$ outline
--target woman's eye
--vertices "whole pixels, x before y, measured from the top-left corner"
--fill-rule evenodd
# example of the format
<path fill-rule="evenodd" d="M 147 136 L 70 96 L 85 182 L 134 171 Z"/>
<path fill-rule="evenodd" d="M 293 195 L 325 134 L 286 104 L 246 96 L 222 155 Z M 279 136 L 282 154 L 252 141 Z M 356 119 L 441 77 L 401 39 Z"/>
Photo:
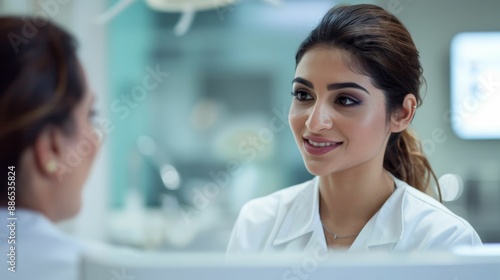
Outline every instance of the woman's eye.
<path fill-rule="evenodd" d="M 97 111 L 95 109 L 91 109 L 89 113 L 88 117 L 93 124 L 96 125 L 97 123 Z"/>
<path fill-rule="evenodd" d="M 311 95 L 306 92 L 300 91 L 296 91 L 298 92 L 292 92 L 292 95 L 299 101 L 306 101 L 311 100 L 313 99 Z"/>
<path fill-rule="evenodd" d="M 337 103 L 344 106 L 349 106 L 356 105 L 360 103 L 360 101 L 350 97 L 345 96 L 341 96 L 337 98 L 336 103 Z"/>
<path fill-rule="evenodd" d="M 90 118 L 92 119 L 96 117 L 97 113 L 98 112 L 94 109 L 91 109 L 89 112 L 89 118 Z"/>

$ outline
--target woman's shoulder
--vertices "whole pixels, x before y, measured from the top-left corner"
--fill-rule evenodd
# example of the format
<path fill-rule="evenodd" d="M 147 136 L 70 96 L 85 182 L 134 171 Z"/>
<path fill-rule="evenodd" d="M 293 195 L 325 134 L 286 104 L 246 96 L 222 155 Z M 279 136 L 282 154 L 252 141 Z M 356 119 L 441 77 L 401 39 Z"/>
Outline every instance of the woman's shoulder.
<path fill-rule="evenodd" d="M 11 244 L 16 250 L 15 258 L 16 272 L 18 279 L 77 279 L 80 257 L 84 247 L 77 239 L 64 232 L 42 214 L 35 211 L 24 209 L 16 209 L 15 216 L 17 219 L 10 230 L 15 230 L 7 234 L 15 238 Z M 7 213 L 4 209 L 0 209 L 0 217 Z M 2 274 L 0 272 L 0 279 L 4 279 Z M 4 253 L 3 247 L 0 252 Z M 0 229 L 1 234 L 4 229 Z"/>
<path fill-rule="evenodd" d="M 253 220 L 257 219 L 264 220 L 274 219 L 281 213 L 287 209 L 289 209 L 296 199 L 298 197 L 302 195 L 303 193 L 314 189 L 314 179 L 276 191 L 268 195 L 250 200 L 243 206 L 240 212 L 240 216 L 251 216 Z"/>
<path fill-rule="evenodd" d="M 406 205 L 407 210 L 416 210 L 414 211 L 405 211 L 410 215 L 432 215 L 434 219 L 441 218 L 448 221 L 448 224 L 453 223 L 456 227 L 471 228 L 470 224 L 466 220 L 454 213 L 450 210 L 443 204 L 434 198 L 425 193 L 422 192 L 408 185 L 405 190 L 403 205 Z"/>
<path fill-rule="evenodd" d="M 307 201 L 310 205 L 311 201 L 310 196 L 314 194 L 315 187 L 314 180 L 309 181 L 280 190 L 263 197 L 257 198 L 249 201 L 241 209 L 230 238 L 227 249 L 227 254 L 238 253 L 262 252 L 273 246 L 274 239 L 278 233 L 281 225 L 296 203 L 302 205 L 302 201 Z"/>
<path fill-rule="evenodd" d="M 403 227 L 405 232 L 414 236 L 420 236 L 438 244 L 444 245 L 448 248 L 454 245 L 476 245 L 481 244 L 480 238 L 472 226 L 465 219 L 454 213 L 441 203 L 432 197 L 404 183 L 404 192 L 402 198 Z"/>

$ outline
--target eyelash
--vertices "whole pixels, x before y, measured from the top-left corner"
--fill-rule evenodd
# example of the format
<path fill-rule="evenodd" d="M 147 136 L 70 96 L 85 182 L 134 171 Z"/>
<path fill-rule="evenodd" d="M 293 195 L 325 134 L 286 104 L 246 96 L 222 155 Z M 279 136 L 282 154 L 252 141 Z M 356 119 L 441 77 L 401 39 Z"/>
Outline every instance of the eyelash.
<path fill-rule="evenodd" d="M 312 98 L 307 100 L 302 98 L 299 98 L 299 94 L 300 95 L 304 94 L 309 96 L 310 97 L 312 96 L 306 92 L 302 91 L 293 91 L 295 92 L 291 92 L 291 95 L 296 99 L 301 102 L 307 101 L 312 99 Z"/>
<path fill-rule="evenodd" d="M 91 109 L 89 113 L 89 116 L 88 116 L 91 121 L 95 123 L 96 122 L 96 118 L 98 114 L 96 109 Z"/>
<path fill-rule="evenodd" d="M 335 103 L 336 103 L 342 106 L 348 107 L 357 105 L 361 103 L 362 102 L 352 97 L 343 95 L 341 95 L 336 98 Z M 300 102 L 306 102 L 312 100 L 312 98 L 312 96 L 308 93 L 304 91 L 294 91 L 296 92 L 291 92 L 291 94 L 294 98 Z M 351 102 L 353 103 L 351 104 L 339 103 L 340 98 L 341 99 L 347 100 Z M 311 99 L 303 99 L 303 96 L 299 98 L 300 95 L 308 95 Z"/>

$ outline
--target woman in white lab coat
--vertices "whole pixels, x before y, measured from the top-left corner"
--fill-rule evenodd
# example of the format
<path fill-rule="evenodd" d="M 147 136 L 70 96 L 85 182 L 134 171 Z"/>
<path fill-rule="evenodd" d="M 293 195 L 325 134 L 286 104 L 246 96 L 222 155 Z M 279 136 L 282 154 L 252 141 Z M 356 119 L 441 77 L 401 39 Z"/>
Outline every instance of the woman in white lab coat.
<path fill-rule="evenodd" d="M 87 177 L 99 146 L 99 140 L 93 125 L 93 104 L 94 96 L 89 89 L 83 70 L 76 56 L 75 42 L 71 35 L 49 22 L 32 21 L 15 17 L 2 17 L 0 21 L 0 125 L 0 210 L 0 253 L 2 261 L 0 267 L 0 279 L 77 279 L 80 255 L 84 247 L 80 242 L 59 230 L 54 223 L 73 217 L 79 211 L 83 184 Z"/>
<path fill-rule="evenodd" d="M 394 251 L 429 250 L 447 250 L 459 246 L 473 246 L 481 244 L 480 238 L 468 222 L 453 213 L 429 195 L 431 178 L 437 181 L 416 137 L 409 128 L 417 108 L 422 102 L 419 90 L 422 78 L 422 71 L 417 50 L 408 31 L 398 19 L 380 7 L 372 5 L 355 5 L 333 7 L 299 47 L 296 57 L 296 69 L 293 81 L 292 102 L 289 114 L 289 123 L 308 171 L 316 176 L 313 180 L 278 191 L 265 197 L 250 201 L 242 208 L 233 230 L 228 247 L 228 253 L 254 252 L 307 252 L 321 256 L 328 248 L 355 251 L 389 250 Z M 435 195 L 440 199 L 439 187 Z"/>

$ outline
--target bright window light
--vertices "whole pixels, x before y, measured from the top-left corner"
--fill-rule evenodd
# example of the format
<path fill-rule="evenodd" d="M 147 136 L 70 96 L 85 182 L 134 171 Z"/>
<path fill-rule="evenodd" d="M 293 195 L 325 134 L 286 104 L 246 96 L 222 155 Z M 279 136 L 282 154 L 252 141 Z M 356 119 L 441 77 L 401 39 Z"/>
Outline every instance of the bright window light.
<path fill-rule="evenodd" d="M 500 139 L 500 32 L 468 32 L 458 34 L 453 38 L 451 46 L 451 109 L 450 118 L 453 130 L 462 139 Z"/>

